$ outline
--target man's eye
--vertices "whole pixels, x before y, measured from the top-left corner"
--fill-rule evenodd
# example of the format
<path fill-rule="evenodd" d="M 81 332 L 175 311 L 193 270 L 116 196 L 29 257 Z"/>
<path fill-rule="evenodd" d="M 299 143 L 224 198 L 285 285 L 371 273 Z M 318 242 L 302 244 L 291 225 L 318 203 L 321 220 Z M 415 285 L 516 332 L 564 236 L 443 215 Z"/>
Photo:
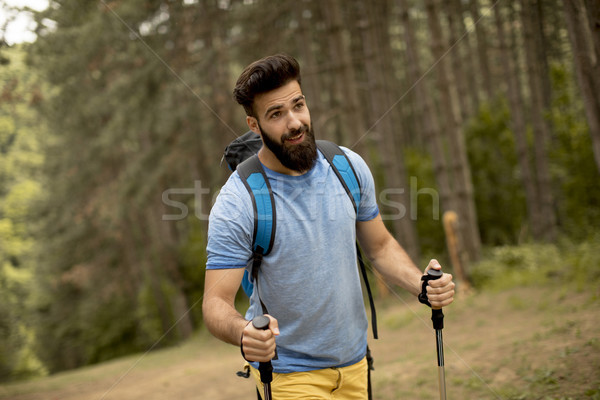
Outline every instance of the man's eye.
<path fill-rule="evenodd" d="M 271 114 L 270 118 L 273 119 L 277 118 L 282 114 L 279 111 L 277 112 L 275 112 Z"/>
<path fill-rule="evenodd" d="M 296 109 L 300 110 L 304 108 L 304 103 L 297 103 L 295 106 Z"/>

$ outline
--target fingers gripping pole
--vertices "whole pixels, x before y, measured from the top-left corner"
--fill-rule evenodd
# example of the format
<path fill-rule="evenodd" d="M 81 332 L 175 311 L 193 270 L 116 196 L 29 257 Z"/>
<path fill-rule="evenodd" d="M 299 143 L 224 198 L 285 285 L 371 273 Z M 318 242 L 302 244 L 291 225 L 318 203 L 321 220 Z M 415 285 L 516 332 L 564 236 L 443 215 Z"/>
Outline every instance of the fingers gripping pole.
<path fill-rule="evenodd" d="M 259 362 L 259 369 L 261 380 L 263 384 L 264 389 L 264 393 L 263 400 L 272 400 L 271 389 L 271 383 L 273 379 L 272 373 L 273 369 L 271 361 L 265 362 Z M 261 330 L 267 330 L 270 322 L 269 318 L 263 315 L 254 318 L 252 321 L 254 328 Z"/>

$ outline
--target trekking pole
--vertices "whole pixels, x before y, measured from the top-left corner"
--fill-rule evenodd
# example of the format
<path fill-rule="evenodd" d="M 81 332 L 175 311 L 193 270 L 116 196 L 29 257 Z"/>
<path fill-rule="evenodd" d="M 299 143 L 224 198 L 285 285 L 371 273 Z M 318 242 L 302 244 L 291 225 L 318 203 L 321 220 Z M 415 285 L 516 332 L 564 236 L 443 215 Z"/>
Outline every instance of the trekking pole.
<path fill-rule="evenodd" d="M 264 390 L 263 400 L 272 400 L 271 389 L 272 375 L 273 369 L 271 361 L 265 362 L 259 362 L 259 369 L 261 380 L 263 384 Z M 263 315 L 254 318 L 252 321 L 254 328 L 261 330 L 267 330 L 270 322 L 269 318 Z"/>
<path fill-rule="evenodd" d="M 441 309 L 432 309 L 432 315 L 431 319 L 436 333 L 437 361 L 438 365 L 438 374 L 440 394 L 440 400 L 446 400 L 446 394 L 445 375 L 444 362 L 443 339 L 442 330 L 444 325 L 443 323 L 444 315 Z M 444 273 L 440 270 L 431 269 L 427 271 L 427 275 L 422 278 L 423 282 L 423 292 L 428 281 L 440 279 L 443 274 Z"/>

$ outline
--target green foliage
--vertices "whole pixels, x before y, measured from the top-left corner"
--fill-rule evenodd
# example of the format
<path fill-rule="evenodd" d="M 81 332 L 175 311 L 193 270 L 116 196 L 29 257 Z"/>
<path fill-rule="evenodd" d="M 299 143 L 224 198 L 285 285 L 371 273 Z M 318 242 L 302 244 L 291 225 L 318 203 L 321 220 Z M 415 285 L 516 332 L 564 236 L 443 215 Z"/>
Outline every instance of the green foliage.
<path fill-rule="evenodd" d="M 432 163 L 431 156 L 423 150 L 415 147 L 407 147 L 404 152 L 405 165 L 409 176 L 409 181 L 411 196 L 411 204 L 408 212 L 411 217 L 416 214 L 416 218 L 415 222 L 423 256 L 422 259 L 427 260 L 431 258 L 437 258 L 446 253 L 445 239 L 442 224 L 442 206 L 438 197 L 436 202 L 434 198 L 426 193 L 438 193 Z M 414 203 L 412 199 L 417 199 Z"/>
<path fill-rule="evenodd" d="M 199 325 L 202 320 L 202 316 L 200 300 L 202 299 L 204 291 L 204 277 L 206 261 L 206 231 L 204 225 L 196 218 L 188 218 L 189 232 L 187 239 L 181 246 L 179 252 L 179 260 L 178 262 L 181 267 L 182 277 L 186 283 L 185 290 L 186 296 L 189 300 L 191 309 L 190 314 L 193 320 Z"/>
<path fill-rule="evenodd" d="M 220 187 L 227 173 L 218 168 L 221 150 L 244 126 L 242 113 L 229 98 L 235 77 L 247 62 L 276 51 L 316 55 L 316 64 L 305 70 L 304 81 L 319 78 L 323 93 L 314 93 L 323 112 L 317 115 L 325 134 L 336 132 L 345 140 L 338 119 L 344 116 L 343 82 L 337 80 L 343 67 L 333 56 L 327 40 L 302 43 L 308 36 L 327 35 L 332 29 L 318 2 L 303 2 L 307 8 L 302 15 L 312 30 L 306 37 L 297 30 L 296 6 L 286 1 L 264 13 L 265 1 L 211 2 L 144 0 L 101 2 L 54 0 L 48 10 L 34 14 L 37 21 L 52 20 L 57 28 L 43 31 L 36 42 L 24 49 L 1 49 L 10 64 L 1 66 L 0 125 L 0 380 L 58 371 L 181 340 L 177 332 L 162 338 L 180 317 L 189 318 L 192 328 L 200 325 L 205 262 L 206 220 L 189 215 L 176 222 L 162 219 L 170 211 L 161 199 L 168 189 L 194 187 L 197 180 L 206 188 Z M 506 103 L 500 101 L 484 104 L 465 130 L 482 236 L 487 245 L 516 244 L 525 214 L 523 196 Z M 552 71 L 557 97 L 549 116 L 556 127 L 552 160 L 562 226 L 574 237 L 588 237 L 599 224 L 598 177 L 591 158 L 591 148 L 572 80 L 559 68 Z M 593 262 L 594 241 L 575 246 L 580 254 L 567 256 L 553 246 L 506 247 L 490 251 L 490 258 L 474 271 L 477 285 L 490 285 L 507 275 L 508 284 L 523 283 L 542 271 L 550 278 L 560 273 L 556 259 L 569 264 L 576 285 L 584 286 L 583 265 Z M 411 191 L 417 201 L 406 210 L 416 214 L 416 226 L 425 258 L 446 254 L 440 211 L 425 190 L 437 188 L 430 156 L 420 148 L 408 147 L 404 152 Z M 194 202 L 188 190 L 179 200 L 193 212 L 206 213 L 208 209 Z M 428 38 L 422 7 L 414 6 L 420 23 L 417 35 L 422 41 Z M 361 44 L 358 34 L 351 44 L 353 64 L 360 65 Z M 397 56 L 395 75 L 404 77 L 406 61 Z M 402 48 L 401 30 L 395 28 L 394 44 Z M 342 20 L 352 16 L 353 6 L 343 10 Z M 358 67 L 357 81 L 369 78 Z M 432 61 L 430 53 L 422 51 L 425 63 Z M 353 22 L 345 33 L 357 32 Z M 385 171 L 374 171 L 378 182 Z M 365 102 L 362 112 L 371 113 Z"/>
<path fill-rule="evenodd" d="M 583 239 L 597 231 L 600 221 L 600 174 L 594 160 L 591 139 L 584 113 L 581 99 L 575 92 L 575 85 L 572 74 L 562 65 L 556 64 L 551 67 L 551 75 L 554 97 L 551 109 L 547 116 L 553 124 L 555 136 L 550 154 L 552 161 L 552 174 L 557 186 L 559 197 L 557 203 L 560 222 L 566 232 L 573 237 Z"/>
<path fill-rule="evenodd" d="M 564 239 L 558 244 L 530 244 L 518 246 L 504 246 L 487 249 L 482 260 L 471 267 L 471 276 L 475 287 L 500 290 L 516 286 L 527 286 L 544 285 L 550 282 L 560 282 L 574 286 L 579 291 L 589 290 L 600 282 L 600 267 L 597 262 L 593 261 L 600 250 L 600 236 L 596 235 L 585 241 L 581 242 L 574 242 L 568 239 Z"/>
<path fill-rule="evenodd" d="M 24 53 L 22 48 L 13 48 L 2 52 L 8 63 L 0 67 L 1 94 L 0 101 L 0 381 L 18 379 L 45 374 L 47 372 L 35 353 L 36 337 L 30 317 L 31 301 L 30 295 L 34 288 L 32 276 L 33 272 L 32 251 L 34 244 L 30 222 L 28 217 L 41 193 L 37 172 L 43 159 L 39 151 L 40 144 L 45 131 L 34 108 L 40 90 L 37 76 L 25 70 L 23 61 Z"/>
<path fill-rule="evenodd" d="M 471 167 L 478 221 L 482 238 L 482 242 L 488 245 L 500 245 L 516 243 L 526 215 L 523 186 L 521 180 L 516 155 L 513 132 L 508 127 L 510 116 L 506 100 L 502 98 L 492 102 L 482 104 L 476 117 L 471 119 L 465 131 L 469 162 Z"/>
<path fill-rule="evenodd" d="M 166 209 L 160 198 L 165 189 L 193 187 L 203 151 L 197 127 L 209 130 L 213 124 L 198 109 L 198 102 L 189 91 L 192 86 L 201 93 L 198 80 L 192 73 L 184 86 L 160 60 L 164 57 L 172 65 L 185 65 L 186 52 L 171 46 L 182 32 L 175 26 L 177 18 L 183 18 L 181 5 L 171 4 L 169 20 L 160 19 L 162 2 L 137 0 L 108 5 L 64 0 L 35 16 L 39 20 L 47 18 L 56 22 L 57 30 L 39 38 L 29 51 L 29 63 L 56 89 L 48 92 L 41 111 L 55 134 L 42 150 L 49 155 L 44 166 L 44 197 L 32 217 L 37 221 L 36 322 L 39 331 L 54 333 L 40 338 L 39 354 L 52 371 L 93 363 L 150 347 L 160 339 L 159 345 L 171 344 L 177 335 L 163 336 L 187 310 L 173 300 L 190 287 L 196 296 L 202 282 L 188 264 L 181 263 L 180 248 L 189 233 L 186 221 L 162 221 Z M 152 27 L 141 42 L 133 34 L 144 22 Z M 218 154 L 210 162 L 218 167 Z M 115 7 L 116 17 L 108 7 Z"/>

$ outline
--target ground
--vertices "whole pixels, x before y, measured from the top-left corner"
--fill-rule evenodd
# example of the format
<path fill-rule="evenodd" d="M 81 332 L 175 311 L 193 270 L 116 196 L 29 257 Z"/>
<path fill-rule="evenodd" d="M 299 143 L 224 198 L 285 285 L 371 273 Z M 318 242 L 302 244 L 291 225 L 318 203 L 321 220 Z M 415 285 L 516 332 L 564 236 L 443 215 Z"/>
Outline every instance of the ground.
<path fill-rule="evenodd" d="M 577 289 L 553 285 L 544 287 L 514 288 L 500 291 L 459 294 L 455 303 L 445 310 L 444 342 L 447 395 L 448 399 L 544 399 L 600 399 L 600 337 L 598 329 L 600 320 L 600 288 Z M 22 383 L 0 385 L 0 399 L 23 400 L 83 400 L 226 399 L 254 399 L 253 383 L 234 374 L 242 365 L 239 349 L 216 340 L 201 331 L 197 336 L 179 347 L 155 351 Z M 378 400 L 407 399 L 439 399 L 435 342 L 435 335 L 429 319 L 430 310 L 403 294 L 378 303 L 380 340 L 370 340 L 376 368 L 373 374 L 374 398 Z"/>

